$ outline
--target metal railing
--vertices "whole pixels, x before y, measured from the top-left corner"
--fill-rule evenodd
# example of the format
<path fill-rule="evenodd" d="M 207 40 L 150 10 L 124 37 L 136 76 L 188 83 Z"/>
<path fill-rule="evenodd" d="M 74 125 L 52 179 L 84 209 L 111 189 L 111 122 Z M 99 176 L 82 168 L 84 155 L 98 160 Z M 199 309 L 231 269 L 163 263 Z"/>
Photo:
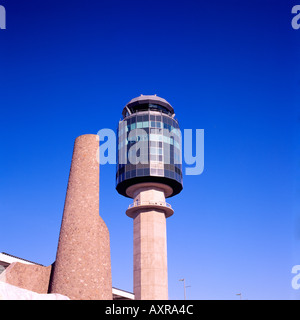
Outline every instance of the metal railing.
<path fill-rule="evenodd" d="M 162 206 L 170 208 L 172 208 L 170 204 L 165 202 L 157 201 L 153 201 L 149 200 L 151 201 L 136 201 L 129 205 L 128 209 L 139 206 L 148 205 L 153 205 Z"/>

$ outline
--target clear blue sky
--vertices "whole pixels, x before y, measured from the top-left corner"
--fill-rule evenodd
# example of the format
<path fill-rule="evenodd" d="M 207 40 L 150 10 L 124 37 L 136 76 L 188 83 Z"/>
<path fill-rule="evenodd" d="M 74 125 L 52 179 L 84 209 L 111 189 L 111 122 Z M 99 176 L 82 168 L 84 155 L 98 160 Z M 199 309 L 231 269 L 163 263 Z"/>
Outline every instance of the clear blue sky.
<path fill-rule="evenodd" d="M 169 200 L 176 212 L 167 222 L 169 278 L 169 298 L 183 299 L 183 284 L 177 279 L 186 278 L 188 299 L 240 299 L 236 294 L 242 292 L 244 299 L 300 299 L 300 292 L 291 288 L 292 266 L 300 263 L 299 169 L 300 165 L 299 140 L 300 113 L 299 108 L 300 79 L 299 57 L 300 31 L 291 28 L 291 8 L 300 1 L 220 1 L 147 1 L 76 1 L 0 0 L 7 10 L 7 30 L 0 30 L 0 240 L 0 250 L 47 265 L 55 260 L 56 250 L 74 142 L 77 136 L 88 133 L 96 133 L 103 128 L 116 129 L 124 104 L 140 94 L 156 94 L 168 100 L 174 108 L 182 129 L 205 129 L 205 166 L 203 174 L 198 176 L 184 176 L 184 189 L 181 194 Z M 111 165 L 101 166 L 100 213 L 110 230 L 113 286 L 132 291 L 132 221 L 124 214 L 131 201 L 115 192 L 115 167 Z"/>

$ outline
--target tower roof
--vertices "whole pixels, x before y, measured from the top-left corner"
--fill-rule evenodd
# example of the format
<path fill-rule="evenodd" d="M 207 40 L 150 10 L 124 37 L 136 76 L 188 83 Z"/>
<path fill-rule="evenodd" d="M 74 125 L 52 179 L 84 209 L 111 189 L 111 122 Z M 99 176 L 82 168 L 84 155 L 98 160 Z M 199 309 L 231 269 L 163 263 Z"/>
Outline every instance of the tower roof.
<path fill-rule="evenodd" d="M 127 109 L 132 110 L 138 110 L 140 105 L 141 106 L 147 104 L 155 104 L 161 106 L 165 108 L 172 114 L 174 114 L 174 110 L 170 103 L 168 102 L 164 99 L 155 95 L 142 95 L 140 96 L 135 98 L 129 101 L 125 107 L 124 108 L 122 113 L 123 117 L 125 117 Z"/>

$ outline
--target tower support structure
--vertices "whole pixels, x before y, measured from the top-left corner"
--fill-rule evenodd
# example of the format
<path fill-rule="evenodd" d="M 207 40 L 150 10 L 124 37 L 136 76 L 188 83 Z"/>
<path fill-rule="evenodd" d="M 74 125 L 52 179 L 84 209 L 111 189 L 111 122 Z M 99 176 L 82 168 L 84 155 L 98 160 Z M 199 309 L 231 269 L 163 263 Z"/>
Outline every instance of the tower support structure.
<path fill-rule="evenodd" d="M 172 215 L 173 211 L 170 205 L 166 203 L 165 196 L 166 186 L 159 184 L 145 183 L 132 186 L 130 192 L 132 192 L 134 197 L 134 203 L 128 207 L 126 214 L 133 219 L 133 286 L 136 300 L 168 300 L 168 282 L 167 259 L 167 245 L 166 218 Z"/>

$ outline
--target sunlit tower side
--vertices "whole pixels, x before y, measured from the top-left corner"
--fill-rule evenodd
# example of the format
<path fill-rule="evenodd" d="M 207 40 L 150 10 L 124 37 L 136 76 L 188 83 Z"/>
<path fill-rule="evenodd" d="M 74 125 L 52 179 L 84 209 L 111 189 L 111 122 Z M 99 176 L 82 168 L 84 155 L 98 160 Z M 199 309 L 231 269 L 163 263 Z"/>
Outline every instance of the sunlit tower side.
<path fill-rule="evenodd" d="M 134 231 L 133 238 L 133 288 L 136 300 L 168 300 L 167 244 L 166 229 L 166 218 L 173 214 L 173 210 L 170 205 L 166 203 L 166 198 L 171 197 L 181 192 L 182 188 L 181 134 L 178 122 L 175 118 L 174 108 L 165 100 L 155 95 L 142 96 L 133 99 L 124 107 L 118 129 L 118 158 L 116 178 L 116 189 L 121 195 L 135 199 L 126 212 L 127 216 L 133 218 Z"/>

